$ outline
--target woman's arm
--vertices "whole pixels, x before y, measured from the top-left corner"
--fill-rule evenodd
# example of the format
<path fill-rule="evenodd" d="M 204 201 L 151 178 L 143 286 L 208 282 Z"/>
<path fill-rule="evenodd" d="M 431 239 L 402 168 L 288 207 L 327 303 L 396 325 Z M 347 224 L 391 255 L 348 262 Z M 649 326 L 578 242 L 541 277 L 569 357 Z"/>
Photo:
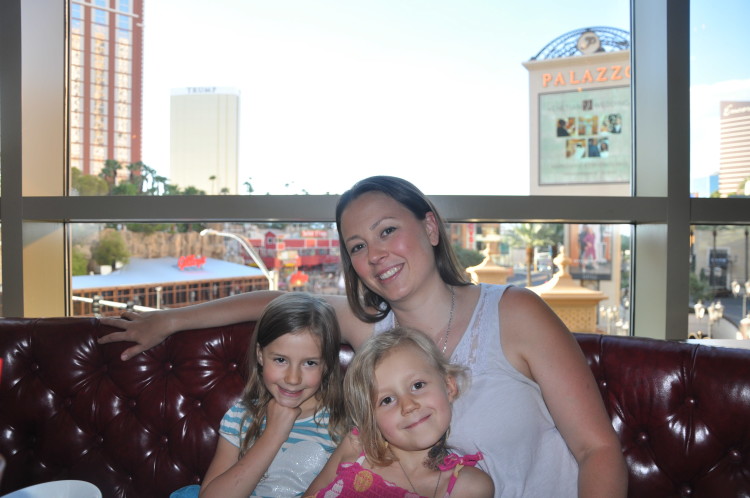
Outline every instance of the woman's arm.
<path fill-rule="evenodd" d="M 125 312 L 119 317 L 104 317 L 100 323 L 122 329 L 122 332 L 114 332 L 100 338 L 98 342 L 102 344 L 125 341 L 136 343 L 122 352 L 121 359 L 126 360 L 159 344 L 170 335 L 183 330 L 203 328 L 257 320 L 268 303 L 283 293 L 278 291 L 255 291 L 175 309 L 152 311 L 143 313 Z M 341 328 L 342 340 L 356 348 L 372 334 L 373 326 L 358 320 L 350 310 L 345 296 L 322 295 L 334 307 Z"/>
<path fill-rule="evenodd" d="M 619 441 L 604 407 L 598 387 L 582 352 L 575 339 L 562 322 L 538 295 L 526 289 L 512 287 L 507 289 L 499 305 L 503 333 L 501 337 L 503 348 L 509 361 L 521 372 L 538 384 L 555 423 L 579 465 L 579 496 L 584 497 L 602 496 L 623 497 L 627 495 L 627 470 Z"/>
<path fill-rule="evenodd" d="M 257 320 L 267 304 L 282 293 L 274 291 L 254 291 L 185 307 L 141 313 L 131 312 L 124 312 L 121 318 L 107 317 L 101 319 L 101 323 L 119 328 L 122 332 L 114 332 L 100 338 L 98 342 L 102 344 L 124 341 L 137 343 L 122 352 L 121 359 L 126 360 L 159 344 L 170 335 L 178 331 L 224 325 L 246 321 Z"/>
<path fill-rule="evenodd" d="M 460 472 L 452 493 L 453 496 L 461 497 L 484 498 L 492 498 L 494 495 L 494 484 L 490 476 L 480 469 L 473 467 L 463 467 Z"/>
<path fill-rule="evenodd" d="M 322 489 L 323 489 L 336 478 L 339 464 L 343 462 L 353 461 L 357 458 L 360 451 L 359 446 L 355 440 L 355 436 L 351 435 L 347 435 L 341 442 L 317 477 L 312 482 L 303 496 L 308 498 L 313 497 Z"/>
<path fill-rule="evenodd" d="M 200 498 L 246 498 L 252 493 L 273 461 L 282 445 L 288 438 L 295 421 L 300 412 L 300 408 L 289 408 L 280 406 L 273 399 L 268 406 L 267 424 L 264 431 L 242 458 L 238 460 L 239 450 L 223 437 L 220 437 L 216 452 L 202 483 L 200 493 Z"/>

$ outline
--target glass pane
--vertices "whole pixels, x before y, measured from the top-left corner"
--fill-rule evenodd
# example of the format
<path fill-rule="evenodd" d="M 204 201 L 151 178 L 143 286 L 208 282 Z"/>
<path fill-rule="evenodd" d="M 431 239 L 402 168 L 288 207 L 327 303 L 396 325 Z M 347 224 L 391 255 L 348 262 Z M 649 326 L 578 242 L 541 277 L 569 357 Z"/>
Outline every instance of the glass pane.
<path fill-rule="evenodd" d="M 629 195 L 631 174 L 629 1 L 594 2 L 579 10 L 552 0 L 507 3 L 435 1 L 408 6 L 399 1 L 353 2 L 347 0 L 274 2 L 217 0 L 207 9 L 202 3 L 150 0 L 146 12 L 138 11 L 141 2 L 117 2 L 117 7 L 104 11 L 83 0 L 71 0 L 71 98 L 83 99 L 71 107 L 71 166 L 77 168 L 75 190 L 81 195 L 101 193 L 309 194 L 341 193 L 357 180 L 373 174 L 392 174 L 411 180 L 428 194 L 482 194 Z M 566 135 L 558 135 L 557 124 L 562 119 Z M 463 171 L 467 181 L 455 181 Z"/>
<path fill-rule="evenodd" d="M 747 181 L 750 177 L 750 66 L 739 62 L 747 59 L 747 47 L 750 43 L 750 34 L 746 27 L 746 21 L 750 15 L 750 3 L 743 0 L 730 0 L 718 3 L 707 0 L 690 0 L 691 26 L 691 194 L 697 197 L 750 195 L 750 185 Z"/>
<path fill-rule="evenodd" d="M 337 231 L 332 223 L 278 224 L 237 223 L 184 224 L 165 223 L 116 225 L 94 224 L 74 224 L 72 253 L 74 314 L 116 314 L 128 306 L 136 309 L 178 307 L 256 289 L 302 290 L 324 294 L 345 294 L 340 265 L 340 251 Z M 616 225 L 471 223 L 452 223 L 447 230 L 461 263 L 472 282 L 509 283 L 532 288 L 556 310 L 572 331 L 629 334 L 630 226 Z M 569 300 L 571 292 L 582 305 L 571 308 Z"/>
<path fill-rule="evenodd" d="M 714 225 L 701 225 L 691 227 L 691 267 L 690 282 L 691 314 L 689 322 L 690 326 L 689 337 L 723 339 L 747 339 L 750 332 L 750 318 L 748 314 L 747 300 L 750 295 L 750 281 L 748 261 L 749 253 L 749 226 Z"/>

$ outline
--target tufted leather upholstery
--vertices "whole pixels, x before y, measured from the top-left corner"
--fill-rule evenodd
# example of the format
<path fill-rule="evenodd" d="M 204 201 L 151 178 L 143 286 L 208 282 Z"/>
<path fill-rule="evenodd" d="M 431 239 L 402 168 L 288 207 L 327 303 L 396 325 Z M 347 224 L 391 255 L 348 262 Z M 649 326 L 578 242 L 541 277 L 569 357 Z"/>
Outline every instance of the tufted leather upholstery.
<path fill-rule="evenodd" d="M 93 318 L 53 318 L 49 319 L 0 319 L 0 354 L 5 361 L 0 389 L 0 450 L 8 464 L 0 488 L 0 494 L 39 482 L 62 479 L 82 479 L 96 484 L 106 497 L 165 497 L 180 486 L 199 482 L 214 454 L 219 420 L 244 387 L 246 349 L 253 324 L 248 323 L 177 334 L 158 347 L 125 363 L 118 360 L 124 344 L 100 346 L 94 340 L 109 331 Z M 750 497 L 750 351 L 709 347 L 646 339 L 576 334 L 595 376 L 615 428 L 620 437 L 630 472 L 630 497 Z M 351 350 L 342 350 L 342 364 L 349 363 Z"/>

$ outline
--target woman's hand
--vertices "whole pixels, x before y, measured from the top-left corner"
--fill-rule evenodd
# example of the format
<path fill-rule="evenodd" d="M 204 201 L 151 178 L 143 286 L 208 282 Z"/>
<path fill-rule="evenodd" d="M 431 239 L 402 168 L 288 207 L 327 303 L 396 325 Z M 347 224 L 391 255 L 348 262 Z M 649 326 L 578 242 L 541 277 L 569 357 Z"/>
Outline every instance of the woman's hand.
<path fill-rule="evenodd" d="M 120 356 L 123 361 L 128 359 L 163 342 L 173 331 L 170 329 L 168 312 L 162 311 L 151 311 L 142 313 L 131 311 L 126 311 L 119 317 L 104 317 L 99 320 L 102 324 L 122 329 L 120 332 L 113 332 L 98 339 L 98 344 L 105 344 L 124 341 L 137 343 L 124 351 Z"/>
<path fill-rule="evenodd" d="M 122 329 L 122 332 L 114 332 L 100 338 L 98 342 L 102 344 L 125 341 L 137 343 L 125 350 L 121 356 L 122 360 L 126 360 L 161 343 L 170 335 L 178 331 L 220 326 L 258 319 L 266 305 L 282 293 L 278 291 L 253 291 L 198 304 L 166 310 L 157 310 L 140 313 L 131 311 L 124 312 L 120 318 L 102 318 L 100 323 Z"/>

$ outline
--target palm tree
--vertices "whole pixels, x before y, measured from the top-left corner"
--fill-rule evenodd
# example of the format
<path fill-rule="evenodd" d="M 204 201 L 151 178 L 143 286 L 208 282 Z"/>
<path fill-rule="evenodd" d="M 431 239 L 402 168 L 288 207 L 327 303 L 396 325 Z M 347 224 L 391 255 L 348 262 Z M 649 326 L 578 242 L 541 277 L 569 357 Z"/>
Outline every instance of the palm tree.
<path fill-rule="evenodd" d="M 103 178 L 112 189 L 116 183 L 117 171 L 121 169 L 121 165 L 117 160 L 107 159 L 103 167 L 99 173 L 99 177 Z"/>
<path fill-rule="evenodd" d="M 243 184 L 246 188 L 248 194 L 252 194 L 254 190 L 250 182 L 250 180 L 252 180 L 251 176 L 248 180 L 243 183 Z"/>
<path fill-rule="evenodd" d="M 129 182 L 135 186 L 137 194 L 141 194 L 143 190 L 143 186 L 145 178 L 144 164 L 140 161 L 128 164 L 127 168 L 129 172 Z"/>
<path fill-rule="evenodd" d="M 156 174 L 153 176 L 152 185 L 150 191 L 151 195 L 167 195 L 168 178 Z"/>
<path fill-rule="evenodd" d="M 524 246 L 526 254 L 526 284 L 529 288 L 532 284 L 532 270 L 534 262 L 534 248 L 539 246 L 554 245 L 558 243 L 558 231 L 553 224 L 526 223 L 522 223 L 514 226 L 508 234 L 513 244 L 517 246 Z"/>

